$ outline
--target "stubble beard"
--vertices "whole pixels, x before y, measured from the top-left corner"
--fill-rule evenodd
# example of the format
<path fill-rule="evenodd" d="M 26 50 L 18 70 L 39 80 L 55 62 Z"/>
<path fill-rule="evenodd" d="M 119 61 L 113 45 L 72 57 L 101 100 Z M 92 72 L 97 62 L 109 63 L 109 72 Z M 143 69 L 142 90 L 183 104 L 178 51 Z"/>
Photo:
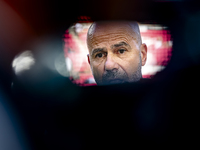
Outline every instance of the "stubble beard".
<path fill-rule="evenodd" d="M 96 85 L 103 85 L 116 84 L 120 83 L 135 82 L 139 81 L 142 77 L 142 71 L 141 73 L 142 64 L 141 55 L 140 53 L 140 58 L 137 68 L 136 72 L 129 77 L 128 76 L 124 70 L 120 69 L 116 70 L 116 69 L 105 71 L 105 72 L 102 77 L 102 80 L 99 80 L 95 78 L 96 83 L 98 84 Z M 95 77 L 94 74 L 92 75 Z"/>
<path fill-rule="evenodd" d="M 137 71 L 131 76 L 130 81 L 131 82 L 135 82 L 139 81 L 142 77 L 142 73 L 141 68 L 142 70 L 142 66 L 141 53 L 140 55 L 140 59 L 138 64 Z"/>

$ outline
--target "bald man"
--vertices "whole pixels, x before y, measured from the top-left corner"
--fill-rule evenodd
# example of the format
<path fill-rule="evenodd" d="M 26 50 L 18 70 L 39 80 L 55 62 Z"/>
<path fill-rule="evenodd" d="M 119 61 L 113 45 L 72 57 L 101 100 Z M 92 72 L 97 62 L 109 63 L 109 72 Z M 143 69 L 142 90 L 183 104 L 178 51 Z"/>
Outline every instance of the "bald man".
<path fill-rule="evenodd" d="M 88 57 L 88 61 L 90 65 L 93 75 L 97 85 L 103 85 L 138 81 L 142 78 L 141 67 L 145 65 L 147 57 L 147 48 L 146 44 L 142 43 L 139 27 L 137 22 L 120 21 L 111 21 L 109 22 L 94 22 L 90 27 L 87 34 L 87 44 L 89 52 Z"/>

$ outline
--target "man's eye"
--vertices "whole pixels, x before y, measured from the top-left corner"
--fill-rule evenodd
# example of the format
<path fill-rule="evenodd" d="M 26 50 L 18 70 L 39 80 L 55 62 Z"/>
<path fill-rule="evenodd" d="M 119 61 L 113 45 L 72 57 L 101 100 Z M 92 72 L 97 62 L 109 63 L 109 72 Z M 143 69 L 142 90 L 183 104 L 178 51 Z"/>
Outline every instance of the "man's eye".
<path fill-rule="evenodd" d="M 119 53 L 122 54 L 126 51 L 125 49 L 122 49 L 118 50 Z"/>
<path fill-rule="evenodd" d="M 104 54 L 100 53 L 95 56 L 101 58 L 103 55 Z"/>

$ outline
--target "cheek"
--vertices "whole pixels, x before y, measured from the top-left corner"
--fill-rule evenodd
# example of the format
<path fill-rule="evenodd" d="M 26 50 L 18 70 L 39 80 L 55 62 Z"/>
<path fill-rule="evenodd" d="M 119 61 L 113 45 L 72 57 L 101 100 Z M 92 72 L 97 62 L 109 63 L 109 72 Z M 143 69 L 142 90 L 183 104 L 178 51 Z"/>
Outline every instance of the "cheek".
<path fill-rule="evenodd" d="M 92 67 L 91 65 L 92 69 L 91 67 L 94 77 L 95 78 L 99 80 L 101 80 L 103 72 L 104 72 L 104 61 L 103 60 L 100 62 L 96 62 L 94 61 L 91 63 Z"/>
<path fill-rule="evenodd" d="M 140 58 L 139 54 L 135 55 L 137 54 L 133 55 L 129 55 L 129 57 L 127 57 L 120 61 L 122 62 L 119 63 L 123 70 L 127 73 L 128 77 L 132 77 L 130 76 L 135 73 L 137 71 L 140 60 Z"/>

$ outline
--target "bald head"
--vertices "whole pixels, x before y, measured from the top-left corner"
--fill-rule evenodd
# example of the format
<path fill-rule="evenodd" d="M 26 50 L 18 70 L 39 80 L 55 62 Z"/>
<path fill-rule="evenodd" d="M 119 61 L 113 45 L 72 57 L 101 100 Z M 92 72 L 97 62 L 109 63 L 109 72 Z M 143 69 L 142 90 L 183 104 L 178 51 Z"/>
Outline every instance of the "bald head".
<path fill-rule="evenodd" d="M 145 64 L 146 60 L 146 55 L 147 49 L 145 44 L 142 44 L 139 27 L 137 22 L 122 21 L 111 21 L 107 22 L 103 21 L 101 22 L 96 22 L 91 25 L 88 31 L 87 36 L 87 44 L 89 52 L 88 58 L 91 68 L 94 77 L 97 84 L 107 84 L 116 83 L 131 82 L 138 81 L 142 77 L 141 70 L 141 66 Z"/>
<path fill-rule="evenodd" d="M 93 42 L 93 38 L 97 35 L 97 36 L 101 36 L 102 34 L 106 33 L 110 34 L 115 33 L 116 30 L 121 31 L 121 32 L 126 31 L 125 33 L 131 35 L 132 39 L 133 40 L 140 46 L 142 42 L 140 32 L 140 30 L 137 22 L 133 21 L 103 21 L 99 22 L 94 22 L 90 27 L 87 34 L 87 45 L 89 49 L 91 45 L 91 42 Z"/>

